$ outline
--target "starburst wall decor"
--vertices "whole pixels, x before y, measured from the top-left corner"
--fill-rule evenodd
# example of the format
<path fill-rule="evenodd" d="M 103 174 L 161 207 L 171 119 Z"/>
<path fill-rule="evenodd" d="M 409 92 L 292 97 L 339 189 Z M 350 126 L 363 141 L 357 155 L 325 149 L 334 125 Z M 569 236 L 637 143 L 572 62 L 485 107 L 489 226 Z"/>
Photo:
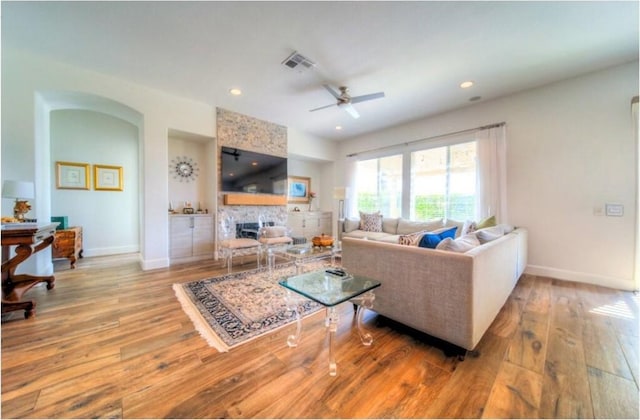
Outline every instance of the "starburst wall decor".
<path fill-rule="evenodd" d="M 170 172 L 173 176 L 173 178 L 178 180 L 181 182 L 188 182 L 192 181 L 196 179 L 199 173 L 199 169 L 197 163 L 190 158 L 186 156 L 179 156 L 171 160 L 171 164 L 169 166 Z"/>

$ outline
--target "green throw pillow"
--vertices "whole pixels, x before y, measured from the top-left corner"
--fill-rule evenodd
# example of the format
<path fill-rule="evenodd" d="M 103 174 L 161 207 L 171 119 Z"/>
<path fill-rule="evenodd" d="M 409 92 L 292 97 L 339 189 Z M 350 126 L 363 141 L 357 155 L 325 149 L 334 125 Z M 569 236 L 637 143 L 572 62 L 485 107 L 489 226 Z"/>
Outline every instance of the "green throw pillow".
<path fill-rule="evenodd" d="M 483 228 L 492 227 L 497 225 L 495 215 L 487 218 L 481 221 L 476 224 L 476 230 L 483 229 Z"/>

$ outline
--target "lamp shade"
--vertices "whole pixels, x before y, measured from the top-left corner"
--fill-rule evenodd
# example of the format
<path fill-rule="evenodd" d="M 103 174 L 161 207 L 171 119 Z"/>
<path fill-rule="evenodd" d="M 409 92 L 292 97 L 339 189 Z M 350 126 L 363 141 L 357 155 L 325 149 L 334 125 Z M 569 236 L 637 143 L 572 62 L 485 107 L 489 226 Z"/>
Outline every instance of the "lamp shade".
<path fill-rule="evenodd" d="M 3 184 L 2 191 L 2 197 L 6 198 L 25 199 L 30 199 L 34 198 L 34 183 L 32 182 L 25 181 L 5 180 Z"/>
<path fill-rule="evenodd" d="M 334 199 L 341 200 L 343 200 L 347 198 L 349 193 L 349 189 L 346 187 L 335 187 L 334 190 L 333 195 Z"/>

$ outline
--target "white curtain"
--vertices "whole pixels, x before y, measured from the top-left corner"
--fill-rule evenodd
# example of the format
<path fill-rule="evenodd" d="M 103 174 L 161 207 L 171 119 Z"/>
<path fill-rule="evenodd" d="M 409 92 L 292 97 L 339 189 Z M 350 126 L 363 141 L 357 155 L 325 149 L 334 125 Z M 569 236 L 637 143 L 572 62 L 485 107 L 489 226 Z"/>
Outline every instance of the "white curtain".
<path fill-rule="evenodd" d="M 633 129 L 634 141 L 636 145 L 636 191 L 637 197 L 640 197 L 640 146 L 639 123 L 639 111 L 638 106 L 639 98 L 637 96 L 631 99 L 631 109 Z M 635 279 L 635 290 L 640 290 L 640 209 L 640 198 L 636 198 L 636 244 L 635 267 L 635 271 L 634 275 Z"/>
<path fill-rule="evenodd" d="M 478 169 L 477 186 L 478 196 L 476 213 L 480 219 L 495 215 L 498 223 L 508 223 L 506 199 L 506 124 L 498 127 L 480 130 L 476 134 L 478 157 Z"/>

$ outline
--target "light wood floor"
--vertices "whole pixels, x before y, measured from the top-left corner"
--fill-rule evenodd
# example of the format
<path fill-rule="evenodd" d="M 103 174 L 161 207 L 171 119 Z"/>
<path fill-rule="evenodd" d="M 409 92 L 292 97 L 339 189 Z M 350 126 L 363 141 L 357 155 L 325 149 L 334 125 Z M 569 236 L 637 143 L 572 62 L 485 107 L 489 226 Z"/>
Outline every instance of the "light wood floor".
<path fill-rule="evenodd" d="M 200 263 L 143 273 L 133 257 L 83 258 L 72 271 L 64 261 L 56 262 L 56 288 L 48 292 L 41 284 L 25 295 L 38 301 L 36 318 L 25 320 L 16 312 L 2 323 L 2 418 L 250 418 L 638 418 L 639 347 L 638 342 L 638 297 L 631 293 L 525 275 L 473 355 L 460 362 L 425 341 L 386 326 L 377 326 L 377 317 L 369 312 L 366 323 L 376 339 L 370 349 L 361 345 L 353 326 L 352 306 L 342 305 L 337 344 L 338 377 L 328 376 L 326 336 L 321 312 L 305 320 L 301 346 L 292 350 L 285 345 L 288 327 L 223 354 L 209 347 L 193 327 L 174 295 L 171 284 L 214 276 L 223 272 L 217 265 Z"/>

